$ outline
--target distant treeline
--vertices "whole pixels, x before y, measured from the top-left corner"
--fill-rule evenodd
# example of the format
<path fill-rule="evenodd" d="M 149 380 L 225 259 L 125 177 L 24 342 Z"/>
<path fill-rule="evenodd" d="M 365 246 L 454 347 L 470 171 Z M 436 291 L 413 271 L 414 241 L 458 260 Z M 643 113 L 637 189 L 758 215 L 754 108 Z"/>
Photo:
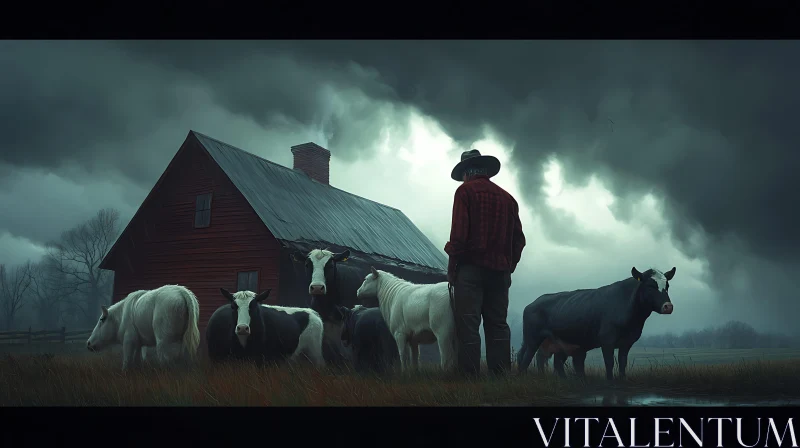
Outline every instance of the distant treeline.
<path fill-rule="evenodd" d="M 786 335 L 773 333 L 760 333 L 751 326 L 743 322 L 737 321 L 730 321 L 725 324 L 717 327 L 711 327 L 701 330 L 688 330 L 679 335 L 669 332 L 659 335 L 642 336 L 636 345 L 642 347 L 665 348 L 700 348 L 733 349 L 786 348 L 791 348 L 799 346 L 797 339 Z"/>
<path fill-rule="evenodd" d="M 63 232 L 57 239 L 46 244 L 46 251 L 43 257 L 14 266 L 0 264 L 0 331 L 32 329 L 51 330 L 61 328 L 93 328 L 101 312 L 100 306 L 110 304 L 113 287 L 113 272 L 99 269 L 99 264 L 120 233 L 119 212 L 114 209 L 102 209 L 85 221 Z"/>

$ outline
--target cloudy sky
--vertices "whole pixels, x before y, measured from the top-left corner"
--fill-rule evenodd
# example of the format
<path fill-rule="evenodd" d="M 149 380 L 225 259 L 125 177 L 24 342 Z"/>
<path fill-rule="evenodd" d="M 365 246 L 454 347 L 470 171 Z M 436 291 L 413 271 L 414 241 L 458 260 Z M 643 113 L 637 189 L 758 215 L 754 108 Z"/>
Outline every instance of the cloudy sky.
<path fill-rule="evenodd" d="M 631 266 L 678 270 L 671 287 L 675 314 L 651 317 L 645 332 L 679 331 L 741 318 L 760 329 L 792 331 L 800 306 L 796 273 L 800 265 L 797 172 L 800 167 L 800 126 L 793 122 L 800 105 L 798 41 L 661 41 L 313 42 L 1 41 L 0 50 L 0 246 L 0 263 L 16 263 L 41 256 L 43 243 L 107 205 L 119 209 L 127 223 L 191 128 L 290 167 L 290 146 L 311 140 L 332 150 L 331 185 L 403 210 L 440 249 L 448 238 L 453 194 L 458 185 L 448 175 L 464 150 L 475 148 L 499 158 L 503 166 L 495 181 L 518 199 L 528 243 L 511 288 L 512 311 L 518 311 L 542 293 L 604 285 L 629 276 Z"/>

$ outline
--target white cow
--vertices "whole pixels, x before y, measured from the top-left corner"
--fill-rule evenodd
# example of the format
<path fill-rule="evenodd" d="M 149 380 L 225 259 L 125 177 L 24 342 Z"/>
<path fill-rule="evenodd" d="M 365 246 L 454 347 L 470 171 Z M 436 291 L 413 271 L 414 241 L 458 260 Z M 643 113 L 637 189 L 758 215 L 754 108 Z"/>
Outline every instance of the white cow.
<path fill-rule="evenodd" d="M 165 364 L 176 358 L 176 345 L 180 350 L 180 355 L 193 361 L 196 357 L 200 339 L 198 326 L 199 314 L 199 304 L 194 294 L 188 289 L 179 285 L 166 285 L 153 290 L 141 290 L 130 293 L 126 298 L 109 307 L 101 306 L 102 314 L 87 342 L 87 348 L 94 353 L 114 344 L 122 344 L 123 352 L 123 371 L 143 358 L 142 347 L 155 347 L 155 354 L 158 362 Z"/>
<path fill-rule="evenodd" d="M 397 277 L 390 273 L 372 268 L 357 292 L 359 298 L 377 296 L 381 313 L 397 343 L 402 369 L 417 368 L 419 361 L 419 344 L 429 344 L 438 342 L 442 369 L 451 370 L 455 365 L 455 326 L 454 315 L 451 307 L 448 286 L 446 282 L 431 284 L 415 284 Z"/>

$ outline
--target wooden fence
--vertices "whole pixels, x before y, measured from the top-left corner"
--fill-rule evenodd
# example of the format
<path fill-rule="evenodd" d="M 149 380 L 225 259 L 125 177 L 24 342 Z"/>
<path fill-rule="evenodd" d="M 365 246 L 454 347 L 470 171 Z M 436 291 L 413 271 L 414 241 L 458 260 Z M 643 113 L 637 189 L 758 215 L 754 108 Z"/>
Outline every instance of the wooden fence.
<path fill-rule="evenodd" d="M 0 332 L 0 344 L 26 344 L 46 342 L 51 343 L 60 343 L 85 342 L 91 334 L 92 330 L 80 330 L 67 332 L 65 326 L 57 330 L 48 330 L 34 331 L 30 328 L 26 331 L 12 331 Z"/>

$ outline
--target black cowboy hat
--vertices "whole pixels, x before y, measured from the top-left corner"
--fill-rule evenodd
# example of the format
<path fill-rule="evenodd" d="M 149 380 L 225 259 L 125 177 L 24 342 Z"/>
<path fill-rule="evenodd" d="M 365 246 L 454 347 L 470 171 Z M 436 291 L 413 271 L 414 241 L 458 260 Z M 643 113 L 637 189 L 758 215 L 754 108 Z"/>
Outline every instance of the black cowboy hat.
<path fill-rule="evenodd" d="M 461 160 L 453 169 L 451 175 L 452 179 L 458 181 L 462 181 L 464 172 L 468 169 L 473 168 L 482 168 L 487 170 L 488 177 L 493 177 L 500 171 L 500 162 L 495 156 L 481 155 L 477 149 L 462 152 Z"/>

